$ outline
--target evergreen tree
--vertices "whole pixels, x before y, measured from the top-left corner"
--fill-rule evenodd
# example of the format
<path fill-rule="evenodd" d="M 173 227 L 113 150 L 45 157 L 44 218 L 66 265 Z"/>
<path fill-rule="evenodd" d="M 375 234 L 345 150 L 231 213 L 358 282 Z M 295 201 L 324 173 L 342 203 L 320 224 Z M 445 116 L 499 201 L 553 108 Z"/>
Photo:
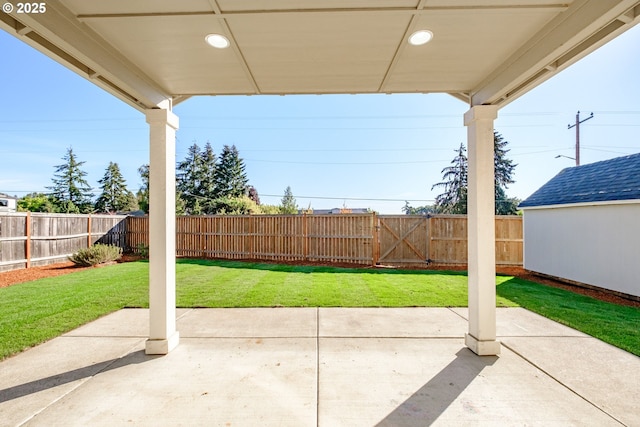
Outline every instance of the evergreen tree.
<path fill-rule="evenodd" d="M 467 184 L 468 164 L 465 146 L 461 144 L 453 161 L 452 166 L 442 169 L 444 181 L 433 185 L 432 189 L 438 187 L 444 187 L 444 192 L 436 197 L 436 209 L 438 213 L 467 214 Z M 506 193 L 507 186 L 514 182 L 513 175 L 516 164 L 505 156 L 510 151 L 506 147 L 508 143 L 499 133 L 494 131 L 494 157 L 495 179 L 495 214 L 504 215 L 517 214 L 518 198 L 509 198 Z"/>
<path fill-rule="evenodd" d="M 438 213 L 455 214 L 466 214 L 467 210 L 467 187 L 468 165 L 466 153 L 466 147 L 461 143 L 452 162 L 452 166 L 448 166 L 442 170 L 444 181 L 433 185 L 432 189 L 440 187 L 444 187 L 444 192 L 436 197 L 435 206 Z"/>
<path fill-rule="evenodd" d="M 137 209 L 137 203 L 132 193 L 127 189 L 125 180 L 121 173 L 117 163 L 110 162 L 106 170 L 104 177 L 98 181 L 101 187 L 102 192 L 98 198 L 95 207 L 98 212 L 105 212 L 132 211 Z"/>
<path fill-rule="evenodd" d="M 195 143 L 189 149 L 186 158 L 177 164 L 177 171 L 176 188 L 185 204 L 185 211 L 189 213 L 193 212 L 196 200 L 201 197 L 200 191 L 202 183 L 203 173 L 203 160 L 199 145 Z"/>
<path fill-rule="evenodd" d="M 244 162 L 240 157 L 237 149 L 234 144 L 230 147 L 225 144 L 219 157 L 215 173 L 216 194 L 217 198 L 224 197 L 240 197 L 245 195 L 247 187 L 248 179 L 245 170 Z"/>
<path fill-rule="evenodd" d="M 506 193 L 508 185 L 514 183 L 513 175 L 516 164 L 505 156 L 510 150 L 506 148 L 508 142 L 499 133 L 494 131 L 494 157 L 495 179 L 495 213 L 499 215 L 513 215 L 517 214 L 517 207 L 519 200 L 515 198 L 509 198 Z"/>
<path fill-rule="evenodd" d="M 193 214 L 211 214 L 215 212 L 213 205 L 213 200 L 215 200 L 217 196 L 216 187 L 216 176 L 215 176 L 217 167 L 216 162 L 216 156 L 210 143 L 207 142 L 201 154 L 201 161 L 200 186 L 198 190 L 198 195 L 202 197 L 198 201 L 198 207 L 194 206 Z M 198 209 L 200 209 L 200 213 L 196 213 Z"/>
<path fill-rule="evenodd" d="M 281 201 L 280 212 L 283 214 L 298 214 L 298 208 L 296 200 L 293 194 L 290 186 L 287 186 L 283 197 Z"/>
<path fill-rule="evenodd" d="M 91 188 L 85 178 L 87 173 L 80 168 L 85 162 L 79 162 L 71 147 L 69 147 L 62 159 L 66 162 L 65 163 L 55 166 L 56 170 L 52 179 L 53 185 L 47 188 L 51 190 L 51 194 L 59 211 L 70 213 L 91 213 L 93 206 L 91 199 L 94 195 L 90 192 Z"/>

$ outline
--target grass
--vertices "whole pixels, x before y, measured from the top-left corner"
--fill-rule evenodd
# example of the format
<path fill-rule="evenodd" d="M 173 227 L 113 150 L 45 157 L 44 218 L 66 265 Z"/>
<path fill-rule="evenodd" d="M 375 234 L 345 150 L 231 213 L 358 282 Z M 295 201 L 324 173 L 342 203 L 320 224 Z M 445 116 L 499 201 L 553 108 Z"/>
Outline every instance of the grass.
<path fill-rule="evenodd" d="M 522 307 L 565 325 L 571 327 L 636 355 L 640 357 L 640 308 L 613 304 L 565 290 L 515 278 L 509 278 L 497 286 L 498 298 L 502 297 Z"/>
<path fill-rule="evenodd" d="M 389 269 L 351 269 L 315 266 L 299 266 L 223 261 L 193 260 L 179 260 L 176 268 L 177 286 L 177 306 L 182 307 L 272 307 L 276 306 L 315 307 L 405 307 L 409 306 L 462 307 L 467 306 L 467 280 L 465 272 L 412 271 Z M 34 281 L 0 289 L 0 360 L 59 335 L 106 314 L 125 307 L 148 307 L 148 262 L 133 262 L 80 271 L 72 274 Z M 640 309 L 607 303 L 563 290 L 506 276 L 497 278 L 497 307 L 521 306 L 601 339 L 640 356 Z"/>

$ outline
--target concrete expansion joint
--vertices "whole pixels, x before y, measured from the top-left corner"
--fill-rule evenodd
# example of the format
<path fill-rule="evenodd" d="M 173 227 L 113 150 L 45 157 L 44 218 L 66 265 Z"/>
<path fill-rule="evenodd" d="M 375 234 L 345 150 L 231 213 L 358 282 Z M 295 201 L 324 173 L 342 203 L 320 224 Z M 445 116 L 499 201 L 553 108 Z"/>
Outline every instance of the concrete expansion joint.
<path fill-rule="evenodd" d="M 315 422 L 316 426 L 319 426 L 320 418 L 320 307 L 316 307 L 315 325 L 316 327 L 316 376 L 315 380 L 316 384 L 316 395 L 315 399 L 316 412 L 315 416 L 316 416 Z"/>
<path fill-rule="evenodd" d="M 61 394 L 38 410 L 34 411 L 34 413 L 17 424 L 16 427 L 21 427 L 25 425 L 35 418 L 40 414 L 60 401 L 73 393 L 86 384 L 96 376 L 106 371 L 111 370 L 111 367 L 133 352 L 139 345 L 145 341 L 145 339 L 141 339 L 132 346 L 121 354 L 121 355 L 107 363 L 93 374 L 84 378 L 78 380 L 77 384 L 65 392 Z M 73 336 L 69 338 L 85 338 L 82 336 Z"/>
<path fill-rule="evenodd" d="M 563 382 L 548 371 L 543 368 L 506 343 L 502 342 L 502 346 L 504 347 L 516 355 L 528 364 L 532 366 L 542 373 L 567 390 L 584 401 L 623 426 L 627 425 L 621 421 L 598 405 L 591 401 L 568 385 Z M 577 338 L 585 338 L 583 337 L 574 337 Z M 566 336 L 562 338 L 567 338 Z"/>
<path fill-rule="evenodd" d="M 196 310 L 195 308 L 191 308 L 181 314 L 176 316 L 176 321 L 181 319 L 187 316 L 192 313 Z"/>
<path fill-rule="evenodd" d="M 576 336 L 556 335 L 533 335 L 535 334 L 521 335 L 512 334 L 510 335 L 501 335 L 497 338 L 528 338 L 526 339 L 535 338 L 559 338 L 568 339 L 566 338 L 575 339 L 594 339 L 590 336 Z"/>
<path fill-rule="evenodd" d="M 446 307 L 447 309 L 448 310 L 466 321 L 468 321 L 468 318 L 464 316 L 460 313 L 453 309 L 457 307 Z"/>

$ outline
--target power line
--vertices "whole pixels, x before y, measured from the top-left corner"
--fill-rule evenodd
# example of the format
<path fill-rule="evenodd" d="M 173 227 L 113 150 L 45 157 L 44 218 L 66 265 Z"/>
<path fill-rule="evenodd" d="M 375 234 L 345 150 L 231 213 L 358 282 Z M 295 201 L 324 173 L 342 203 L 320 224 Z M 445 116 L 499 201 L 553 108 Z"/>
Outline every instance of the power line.
<path fill-rule="evenodd" d="M 206 120 L 217 121 L 254 120 L 261 121 L 288 120 L 292 121 L 299 120 L 374 120 L 387 119 L 391 120 L 412 119 L 435 119 L 449 118 L 460 119 L 460 114 L 421 114 L 416 115 L 353 115 L 311 116 L 215 116 L 208 117 L 204 116 L 199 116 L 179 115 L 182 120 Z M 107 118 L 102 117 L 100 118 L 64 118 L 30 119 L 0 120 L 0 124 L 31 123 L 98 122 L 131 121 L 142 123 L 142 119 L 129 117 L 117 118 L 119 117 Z M 561 112 L 520 112 L 516 113 L 501 113 L 499 117 L 519 117 L 542 116 L 556 116 L 562 114 Z M 612 111 L 594 111 L 594 114 L 611 115 L 640 115 L 640 111 L 632 110 L 614 110 Z"/>
<path fill-rule="evenodd" d="M 418 161 L 408 161 L 386 162 L 318 162 L 296 161 L 265 160 L 253 159 L 249 159 L 245 158 L 244 160 L 248 162 L 264 163 L 287 164 L 317 165 L 343 165 L 348 166 L 371 165 L 383 165 L 406 164 L 418 164 L 435 163 L 448 162 L 451 160 L 440 160 Z"/>
<path fill-rule="evenodd" d="M 605 152 L 610 153 L 627 155 L 632 153 L 627 152 L 623 152 L 611 150 L 600 149 L 596 148 L 586 147 L 583 146 L 582 148 L 584 149 L 601 152 Z"/>

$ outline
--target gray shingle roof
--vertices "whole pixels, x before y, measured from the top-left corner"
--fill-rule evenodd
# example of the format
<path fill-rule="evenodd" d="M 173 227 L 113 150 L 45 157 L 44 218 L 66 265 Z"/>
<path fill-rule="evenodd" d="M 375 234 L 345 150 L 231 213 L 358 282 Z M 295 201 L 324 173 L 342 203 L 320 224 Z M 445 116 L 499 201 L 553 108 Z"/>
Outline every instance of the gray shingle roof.
<path fill-rule="evenodd" d="M 636 154 L 564 169 L 520 204 L 521 208 L 563 204 L 640 199 L 640 153 Z"/>

